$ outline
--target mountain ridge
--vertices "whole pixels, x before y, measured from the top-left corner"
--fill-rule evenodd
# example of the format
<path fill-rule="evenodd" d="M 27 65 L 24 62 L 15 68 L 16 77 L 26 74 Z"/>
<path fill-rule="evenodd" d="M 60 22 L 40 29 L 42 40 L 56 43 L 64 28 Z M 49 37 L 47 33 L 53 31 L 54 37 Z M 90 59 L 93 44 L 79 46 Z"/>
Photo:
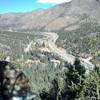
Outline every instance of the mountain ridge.
<path fill-rule="evenodd" d="M 26 13 L 13 13 L 1 14 L 0 17 L 0 26 L 3 26 L 3 28 L 11 29 L 16 30 L 29 30 L 46 31 L 62 31 L 60 30 L 66 31 L 72 29 L 77 29 L 80 25 L 81 22 L 84 22 L 84 19 L 91 20 L 93 22 L 100 23 L 100 19 L 99 21 L 100 16 L 99 11 L 100 13 L 100 2 L 97 0 L 73 0 L 72 2 L 60 4 L 48 9 L 39 9 Z"/>

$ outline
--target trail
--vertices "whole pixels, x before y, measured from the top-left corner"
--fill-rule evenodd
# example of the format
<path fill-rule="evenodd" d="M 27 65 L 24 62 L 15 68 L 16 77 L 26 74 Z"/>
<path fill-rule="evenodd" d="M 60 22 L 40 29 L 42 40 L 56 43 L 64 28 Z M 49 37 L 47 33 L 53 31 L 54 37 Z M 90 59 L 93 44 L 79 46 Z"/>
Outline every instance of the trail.
<path fill-rule="evenodd" d="M 34 42 L 32 41 L 26 46 L 28 47 L 24 48 L 24 52 L 27 53 L 30 51 L 32 43 Z"/>

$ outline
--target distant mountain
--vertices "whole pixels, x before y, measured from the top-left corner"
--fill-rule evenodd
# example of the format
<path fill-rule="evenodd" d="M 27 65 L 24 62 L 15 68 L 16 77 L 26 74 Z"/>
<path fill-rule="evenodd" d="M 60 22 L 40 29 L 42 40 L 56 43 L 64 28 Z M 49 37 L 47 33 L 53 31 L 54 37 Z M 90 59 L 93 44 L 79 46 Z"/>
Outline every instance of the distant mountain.
<path fill-rule="evenodd" d="M 24 30 L 28 30 L 51 31 L 64 31 L 77 29 L 80 25 L 82 23 L 88 21 L 96 22 L 99 23 L 100 21 L 100 1 L 98 0 L 73 0 L 72 2 L 61 4 L 45 10 L 46 9 L 38 9 L 31 12 L 25 13 L 11 13 L 1 14 L 0 17 L 0 27 L 4 29 Z"/>

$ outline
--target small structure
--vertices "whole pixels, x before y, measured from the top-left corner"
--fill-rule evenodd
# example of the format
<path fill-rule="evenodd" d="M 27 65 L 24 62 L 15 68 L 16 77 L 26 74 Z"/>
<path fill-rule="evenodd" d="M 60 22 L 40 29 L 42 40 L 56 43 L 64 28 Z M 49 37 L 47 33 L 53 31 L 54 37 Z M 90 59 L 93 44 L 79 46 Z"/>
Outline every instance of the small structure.
<path fill-rule="evenodd" d="M 50 50 L 48 48 L 44 47 L 38 49 L 42 52 L 45 52 L 50 53 Z"/>
<path fill-rule="evenodd" d="M 58 60 L 52 59 L 51 61 L 54 65 L 56 69 L 56 67 L 58 64 L 59 66 L 61 62 Z"/>
<path fill-rule="evenodd" d="M 59 64 L 62 63 L 58 60 L 52 59 L 51 62 Z"/>
<path fill-rule="evenodd" d="M 24 63 L 27 64 L 39 64 L 40 62 L 39 58 L 38 60 L 33 60 L 29 59 Z"/>

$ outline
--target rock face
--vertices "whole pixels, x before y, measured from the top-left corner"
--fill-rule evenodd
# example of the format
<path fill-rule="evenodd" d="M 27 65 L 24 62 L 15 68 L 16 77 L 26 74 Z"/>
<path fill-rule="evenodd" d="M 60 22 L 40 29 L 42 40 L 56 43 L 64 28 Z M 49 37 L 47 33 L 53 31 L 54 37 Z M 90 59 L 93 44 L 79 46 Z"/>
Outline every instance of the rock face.
<path fill-rule="evenodd" d="M 5 28 L 19 30 L 28 30 L 51 31 L 60 31 L 62 30 L 67 31 L 69 27 L 69 29 L 78 28 L 79 24 L 82 22 L 86 21 L 85 19 L 92 20 L 90 21 L 96 22 L 100 22 L 99 17 L 100 19 L 100 1 L 98 0 L 73 0 L 72 2 L 61 4 L 45 10 L 43 9 L 38 9 L 31 12 L 25 13 L 9 13 L 0 15 L 0 26 L 5 29 Z"/>

